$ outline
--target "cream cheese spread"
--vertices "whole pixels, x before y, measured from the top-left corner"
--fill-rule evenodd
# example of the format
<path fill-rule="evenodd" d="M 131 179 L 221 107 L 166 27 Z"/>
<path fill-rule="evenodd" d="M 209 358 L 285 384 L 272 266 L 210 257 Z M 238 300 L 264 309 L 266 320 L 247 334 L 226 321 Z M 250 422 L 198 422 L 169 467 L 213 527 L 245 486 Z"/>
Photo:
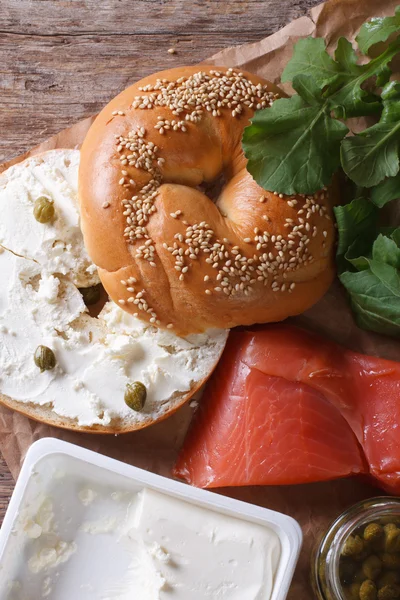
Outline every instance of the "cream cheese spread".
<path fill-rule="evenodd" d="M 31 548 L 27 555 L 27 565 L 31 578 L 43 578 L 34 584 L 42 587 L 45 597 L 56 576 L 61 575 L 66 586 L 66 575 L 62 569 L 68 563 L 69 574 L 73 573 L 70 590 L 74 590 L 79 581 L 80 600 L 129 600 L 136 598 L 143 600 L 270 600 L 281 552 L 279 537 L 271 528 L 196 505 L 150 489 L 145 488 L 131 496 L 125 511 L 81 523 L 71 540 L 71 533 L 67 534 L 68 541 L 61 539 L 58 530 L 63 527 L 54 516 L 52 503 L 47 497 L 39 507 L 37 514 L 29 517 L 29 522 L 43 525 L 42 534 L 32 541 L 25 521 L 21 519 L 22 529 L 30 540 Z M 105 561 L 90 550 L 88 543 L 99 545 L 92 536 L 107 537 L 106 552 L 115 555 L 121 545 L 128 559 L 122 574 L 117 575 L 114 566 L 103 578 L 100 586 L 96 563 Z M 94 498 L 87 506 L 88 516 L 101 515 L 103 498 L 101 492 L 88 489 L 84 496 Z M 84 572 L 87 579 L 80 579 L 79 572 Z M 77 494 L 81 503 L 81 493 Z"/>
<path fill-rule="evenodd" d="M 198 499 L 188 487 L 159 479 L 160 489 L 152 489 L 153 483 L 146 483 L 146 473 L 138 471 L 135 478 L 106 464 L 105 458 L 92 463 L 84 450 L 80 458 L 55 450 L 34 461 L 34 470 L 27 483 L 4 548 L 0 547 L 0 599 L 5 600 L 38 600 L 46 596 L 59 600 L 194 600 L 269 600 L 282 596 L 285 568 L 291 569 L 287 559 L 295 544 L 278 514 L 263 515 L 261 510 L 244 510 L 234 502 L 215 495 L 204 494 L 204 500 Z M 60 471 L 66 474 L 61 478 L 55 478 Z"/>
<path fill-rule="evenodd" d="M 280 556 L 280 543 L 277 534 L 267 527 L 231 517 L 145 488 L 139 495 L 127 523 L 127 536 L 134 547 L 139 548 L 144 545 L 149 563 L 144 572 L 156 572 L 158 589 L 149 593 L 145 585 L 138 595 L 141 599 L 164 600 L 171 598 L 178 600 L 268 600 L 271 596 L 275 574 Z M 142 567 L 135 555 L 127 580 L 121 583 L 121 589 L 113 595 L 105 596 L 111 600 L 126 600 L 133 597 L 130 592 L 137 583 Z"/>
<path fill-rule="evenodd" d="M 2 278 L 0 289 L 0 393 L 22 403 L 30 403 L 53 411 L 57 417 L 73 419 L 80 426 L 138 423 L 161 416 L 210 373 L 225 344 L 227 332 L 216 330 L 182 339 L 169 332 L 161 331 L 133 317 L 111 302 L 107 302 L 97 319 L 90 317 L 79 289 L 99 282 L 96 268 L 91 262 L 85 250 L 79 224 L 77 197 L 78 150 L 51 151 L 10 168 L 0 177 L 0 271 Z M 147 387 L 147 400 L 143 412 L 134 412 L 124 404 L 125 384 L 140 380 Z M 54 201 L 56 217 L 52 223 L 38 223 L 33 216 L 34 201 L 41 196 L 47 196 Z M 55 352 L 57 365 L 53 370 L 41 372 L 32 359 L 38 345 L 45 345 Z"/>

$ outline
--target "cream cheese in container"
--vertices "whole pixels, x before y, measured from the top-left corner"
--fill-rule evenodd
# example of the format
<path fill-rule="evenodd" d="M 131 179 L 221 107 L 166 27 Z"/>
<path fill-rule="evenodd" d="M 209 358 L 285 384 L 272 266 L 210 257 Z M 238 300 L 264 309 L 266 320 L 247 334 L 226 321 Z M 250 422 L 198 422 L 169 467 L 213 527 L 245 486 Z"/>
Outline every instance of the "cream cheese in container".
<path fill-rule="evenodd" d="M 282 600 L 286 597 L 301 545 L 301 529 L 290 517 L 202 490 L 141 470 L 58 440 L 46 439 L 33 445 L 27 455 L 0 534 L 0 597 L 5 600 L 19 600 L 47 598 L 58 600 L 77 598 L 81 600 L 127 600 L 133 598 L 144 600 L 225 600 Z"/>

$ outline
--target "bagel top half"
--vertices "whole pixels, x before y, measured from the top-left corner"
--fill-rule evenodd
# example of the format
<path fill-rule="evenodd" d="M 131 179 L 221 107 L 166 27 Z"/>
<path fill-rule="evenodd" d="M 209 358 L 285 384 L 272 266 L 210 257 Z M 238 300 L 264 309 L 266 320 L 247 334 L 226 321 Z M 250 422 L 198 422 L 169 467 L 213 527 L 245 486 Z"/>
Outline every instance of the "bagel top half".
<path fill-rule="evenodd" d="M 206 66 L 177 68 L 152 75 L 136 83 L 114 98 L 102 111 L 93 124 L 83 144 L 79 177 L 79 189 L 83 230 L 87 249 L 111 298 L 127 311 L 144 320 L 183 335 L 214 327 L 223 328 L 282 320 L 305 311 L 324 294 L 333 279 L 334 227 L 332 217 L 333 195 L 326 189 L 312 196 L 284 196 L 262 190 L 248 172 L 241 145 L 242 133 L 256 109 L 267 107 L 281 94 L 279 88 L 256 76 L 236 70 Z M 224 186 L 214 202 L 200 188 L 219 179 L 224 178 Z"/>

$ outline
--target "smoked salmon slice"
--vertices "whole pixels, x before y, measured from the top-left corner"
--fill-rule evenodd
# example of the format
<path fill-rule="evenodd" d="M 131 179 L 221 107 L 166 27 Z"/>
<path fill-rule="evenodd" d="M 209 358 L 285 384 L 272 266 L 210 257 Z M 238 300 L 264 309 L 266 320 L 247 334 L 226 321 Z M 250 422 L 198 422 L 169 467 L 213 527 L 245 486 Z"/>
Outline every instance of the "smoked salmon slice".
<path fill-rule="evenodd" d="M 329 480 L 368 472 L 383 488 L 396 493 L 400 492 L 400 363 L 355 353 L 312 333 L 287 325 L 276 325 L 256 332 L 244 331 L 231 333 L 225 352 L 205 392 L 176 464 L 174 474 L 199 487 L 293 484 Z"/>

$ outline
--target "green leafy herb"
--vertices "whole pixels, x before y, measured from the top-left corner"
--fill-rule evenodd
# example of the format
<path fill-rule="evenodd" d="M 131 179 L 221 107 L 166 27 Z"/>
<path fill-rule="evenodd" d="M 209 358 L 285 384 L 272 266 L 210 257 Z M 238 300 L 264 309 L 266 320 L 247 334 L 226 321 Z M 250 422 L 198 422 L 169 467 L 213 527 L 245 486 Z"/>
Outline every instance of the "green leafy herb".
<path fill-rule="evenodd" d="M 400 248 L 400 227 L 398 228 L 397 228 L 392 232 L 390 236 L 393 241 L 395 241 L 396 245 Z"/>
<path fill-rule="evenodd" d="M 390 291 L 371 270 L 367 269 L 356 273 L 346 272 L 340 275 L 340 280 L 346 288 L 350 295 L 351 303 L 358 325 L 362 328 L 372 330 L 382 334 L 400 336 L 400 303 L 399 298 L 390 292 Z"/>
<path fill-rule="evenodd" d="M 346 161 L 346 171 L 357 183 L 361 181 L 363 186 L 372 186 L 396 174 L 396 152 L 397 126 L 400 122 L 396 84 L 389 83 L 380 96 L 380 86 L 387 84 L 391 73 L 389 64 L 400 51 L 400 36 L 385 48 L 383 52 L 365 64 L 359 64 L 357 55 L 351 43 L 344 38 L 340 38 L 333 59 L 326 51 L 324 40 L 317 38 L 307 38 L 296 43 L 293 56 L 282 74 L 282 81 L 291 81 L 297 94 L 288 99 L 276 100 L 271 107 L 257 112 L 243 134 L 243 149 L 248 162 L 247 168 L 258 184 L 268 190 L 286 194 L 303 193 L 312 194 L 329 184 L 342 159 Z M 382 114 L 381 121 L 358 136 L 345 138 L 349 130 L 341 120 L 353 117 Z M 376 162 L 380 168 L 370 170 L 372 159 L 381 154 L 381 148 L 392 151 L 389 164 L 384 167 L 382 158 Z M 360 153 L 364 150 L 366 157 L 359 165 Z M 344 151 L 340 157 L 340 142 Z M 400 23 L 397 30 L 400 34 Z"/>
<path fill-rule="evenodd" d="M 347 127 L 339 121 L 330 118 L 328 104 L 322 97 L 320 90 L 310 75 L 299 75 L 294 79 L 293 84 L 300 94 L 287 99 L 276 100 L 270 109 L 256 112 L 251 127 L 246 128 L 243 138 L 243 145 L 248 161 L 248 169 L 261 186 L 272 191 L 285 189 L 285 193 L 313 193 L 321 188 L 321 180 L 328 182 L 339 166 L 339 156 L 340 142 L 348 131 Z M 321 139 L 326 140 L 326 144 L 321 144 Z"/>
<path fill-rule="evenodd" d="M 352 202 L 344 206 L 338 206 L 334 208 L 338 229 L 338 239 L 337 255 L 342 256 L 346 253 L 349 247 L 359 238 L 369 247 L 376 236 L 377 227 L 376 220 L 377 222 L 378 209 L 366 199 L 361 197 L 353 200 Z"/>
<path fill-rule="evenodd" d="M 282 82 L 293 81 L 298 74 L 310 75 L 316 83 L 321 89 L 325 86 L 337 81 L 340 79 L 348 80 L 349 73 L 345 64 L 346 61 L 334 61 L 326 51 L 325 43 L 322 38 L 313 38 L 309 37 L 300 41 L 295 45 L 293 55 L 282 74 Z M 339 55 L 343 56 L 343 50 L 339 52 L 339 45 L 338 46 Z M 340 40 L 339 44 L 344 44 Z"/>
<path fill-rule="evenodd" d="M 341 149 L 341 160 L 344 171 L 355 183 L 369 187 L 375 186 L 381 182 L 387 177 L 395 177 L 399 171 L 400 134 L 400 82 L 389 82 L 382 91 L 383 110 L 380 122 L 366 129 L 359 134 L 348 138 L 343 141 Z"/>
<path fill-rule="evenodd" d="M 388 82 L 391 72 L 389 65 L 391 61 L 400 51 L 400 40 L 396 40 L 380 55 L 366 64 L 361 66 L 358 65 L 358 70 L 353 71 L 349 77 L 338 90 L 330 95 L 330 104 L 337 118 L 346 118 L 379 114 L 381 107 L 380 99 L 378 95 L 369 90 L 365 89 L 365 83 L 373 77 L 377 79 L 376 85 L 382 86 Z M 330 90 L 328 89 L 325 94 L 329 94 Z"/>
<path fill-rule="evenodd" d="M 373 245 L 372 255 L 373 259 L 380 262 L 385 263 L 393 267 L 393 268 L 400 269 L 400 249 L 393 238 L 387 237 L 381 234 L 376 240 Z"/>
<path fill-rule="evenodd" d="M 361 51 L 366 54 L 372 46 L 378 43 L 387 41 L 390 36 L 398 31 L 400 27 L 400 7 L 397 8 L 393 17 L 377 17 L 366 23 L 362 26 L 356 40 Z"/>
<path fill-rule="evenodd" d="M 398 336 L 400 331 L 400 228 L 392 229 L 389 235 L 380 234 L 376 238 L 378 209 L 366 199 L 360 198 L 345 206 L 335 208 L 339 231 L 338 262 L 339 278 L 349 294 L 352 308 L 359 326 L 368 329 L 384 334 Z"/>
<path fill-rule="evenodd" d="M 387 179 L 371 189 L 370 194 L 370 198 L 373 203 L 378 207 L 382 207 L 389 202 L 396 199 L 400 198 L 400 171 L 396 176 Z"/>

